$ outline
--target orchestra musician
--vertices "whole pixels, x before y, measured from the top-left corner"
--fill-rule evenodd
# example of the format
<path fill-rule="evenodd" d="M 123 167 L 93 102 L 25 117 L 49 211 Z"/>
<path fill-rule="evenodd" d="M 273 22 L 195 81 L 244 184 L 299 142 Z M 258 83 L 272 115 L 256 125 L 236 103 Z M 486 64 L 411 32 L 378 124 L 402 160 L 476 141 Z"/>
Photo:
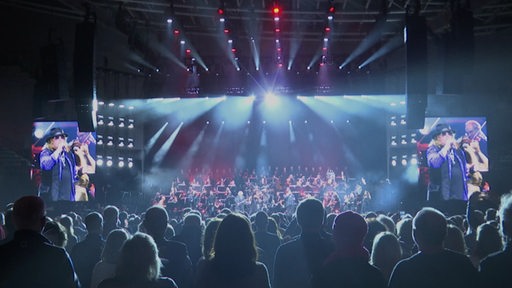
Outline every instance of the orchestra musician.
<path fill-rule="evenodd" d="M 458 141 L 462 146 L 466 153 L 466 157 L 468 164 L 468 168 L 474 171 L 483 172 L 487 172 L 489 169 L 488 157 L 481 151 L 480 146 L 480 141 L 487 141 L 487 137 L 482 130 L 482 125 L 474 120 L 470 120 L 465 123 L 465 135 L 460 139 Z"/>

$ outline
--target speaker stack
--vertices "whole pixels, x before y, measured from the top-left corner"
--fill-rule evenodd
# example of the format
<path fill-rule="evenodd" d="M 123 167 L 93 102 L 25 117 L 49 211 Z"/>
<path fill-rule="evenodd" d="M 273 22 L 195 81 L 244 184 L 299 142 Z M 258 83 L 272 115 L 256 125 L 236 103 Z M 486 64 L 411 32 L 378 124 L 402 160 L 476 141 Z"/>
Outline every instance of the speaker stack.
<path fill-rule="evenodd" d="M 407 105 L 406 120 L 408 129 L 420 129 L 424 127 L 425 121 L 425 113 L 427 105 L 427 27 L 425 18 L 416 13 L 406 15 L 405 45 L 406 47 L 406 91 Z"/>
<path fill-rule="evenodd" d="M 75 38 L 74 63 L 74 92 L 77 117 L 80 132 L 95 132 L 95 122 L 92 113 L 93 111 L 92 104 L 94 96 L 95 86 L 94 44 L 95 28 L 95 23 L 85 21 L 76 25 Z"/>

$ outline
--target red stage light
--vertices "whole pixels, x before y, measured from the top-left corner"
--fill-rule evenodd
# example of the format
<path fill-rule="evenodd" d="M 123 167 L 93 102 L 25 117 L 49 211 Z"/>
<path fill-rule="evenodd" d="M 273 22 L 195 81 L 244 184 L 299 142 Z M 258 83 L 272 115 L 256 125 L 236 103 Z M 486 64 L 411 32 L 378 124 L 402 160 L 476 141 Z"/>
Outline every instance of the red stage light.
<path fill-rule="evenodd" d="M 236 48 L 232 48 L 231 51 L 234 53 L 236 53 Z"/>
<path fill-rule="evenodd" d="M 330 27 L 326 27 L 325 30 L 325 32 L 330 32 L 331 30 L 331 28 Z"/>
<path fill-rule="evenodd" d="M 275 28 L 275 32 L 278 33 L 280 32 L 280 28 Z"/>
<path fill-rule="evenodd" d="M 180 31 L 178 29 L 174 29 L 173 34 L 175 35 L 179 35 L 180 33 Z"/>
<path fill-rule="evenodd" d="M 224 33 L 228 34 L 230 32 L 229 29 L 224 29 Z"/>
<path fill-rule="evenodd" d="M 334 6 L 330 6 L 328 10 L 329 13 L 334 14 L 335 12 L 335 7 Z"/>
<path fill-rule="evenodd" d="M 224 9 L 222 8 L 218 8 L 217 13 L 220 15 L 224 15 Z"/>
<path fill-rule="evenodd" d="M 186 49 L 186 53 L 189 54 L 191 53 L 191 49 Z"/>
<path fill-rule="evenodd" d="M 280 14 L 281 11 L 279 7 L 278 6 L 274 6 L 272 11 L 274 11 L 272 12 L 276 15 Z"/>

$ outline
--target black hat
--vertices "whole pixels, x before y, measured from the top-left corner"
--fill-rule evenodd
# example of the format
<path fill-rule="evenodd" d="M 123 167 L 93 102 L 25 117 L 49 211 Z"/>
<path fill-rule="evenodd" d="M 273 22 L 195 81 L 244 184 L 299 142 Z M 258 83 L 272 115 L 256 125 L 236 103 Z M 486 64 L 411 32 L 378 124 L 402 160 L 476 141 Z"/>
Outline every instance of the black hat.
<path fill-rule="evenodd" d="M 447 124 L 437 124 L 433 130 L 432 129 L 431 134 L 433 139 L 439 135 L 445 132 L 449 132 L 453 134 L 456 132 Z"/>
<path fill-rule="evenodd" d="M 62 128 L 56 127 L 51 129 L 50 130 L 46 136 L 45 137 L 45 141 L 47 142 L 52 138 L 57 136 L 64 135 L 66 137 L 68 136 L 64 131 Z"/>

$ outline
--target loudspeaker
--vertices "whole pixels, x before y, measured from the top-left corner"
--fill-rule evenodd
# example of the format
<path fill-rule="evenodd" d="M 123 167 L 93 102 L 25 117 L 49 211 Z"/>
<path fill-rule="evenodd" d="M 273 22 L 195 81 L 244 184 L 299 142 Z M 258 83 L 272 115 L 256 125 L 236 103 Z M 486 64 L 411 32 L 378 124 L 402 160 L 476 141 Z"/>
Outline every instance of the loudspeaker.
<path fill-rule="evenodd" d="M 454 1 L 451 4 L 452 13 L 451 28 L 450 32 L 446 34 L 444 39 L 445 49 L 444 61 L 445 65 L 444 70 L 443 89 L 443 93 L 448 94 L 461 94 L 471 92 L 473 79 L 474 39 L 474 19 L 472 11 L 467 7 L 461 7 L 460 2 Z"/>
<path fill-rule="evenodd" d="M 406 116 L 407 129 L 420 129 L 424 128 L 425 122 L 425 114 L 427 103 L 427 94 L 417 94 L 407 93 L 406 106 L 407 109 Z"/>
<path fill-rule="evenodd" d="M 92 116 L 92 102 L 94 98 L 95 84 L 94 45 L 95 27 L 94 23 L 85 21 L 76 25 L 75 38 L 74 63 L 74 91 L 75 105 L 80 132 L 92 132 L 96 130 Z"/>
<path fill-rule="evenodd" d="M 419 129 L 423 128 L 425 120 L 425 112 L 427 105 L 427 27 L 425 18 L 415 13 L 411 15 L 406 15 L 406 28 L 405 32 L 406 42 L 406 86 L 407 104 L 406 121 L 408 129 Z"/>
<path fill-rule="evenodd" d="M 86 103 L 76 104 L 76 109 L 78 125 L 80 133 L 81 132 L 94 132 L 96 127 L 96 122 L 94 118 L 95 115 L 92 115 L 92 104 Z"/>

